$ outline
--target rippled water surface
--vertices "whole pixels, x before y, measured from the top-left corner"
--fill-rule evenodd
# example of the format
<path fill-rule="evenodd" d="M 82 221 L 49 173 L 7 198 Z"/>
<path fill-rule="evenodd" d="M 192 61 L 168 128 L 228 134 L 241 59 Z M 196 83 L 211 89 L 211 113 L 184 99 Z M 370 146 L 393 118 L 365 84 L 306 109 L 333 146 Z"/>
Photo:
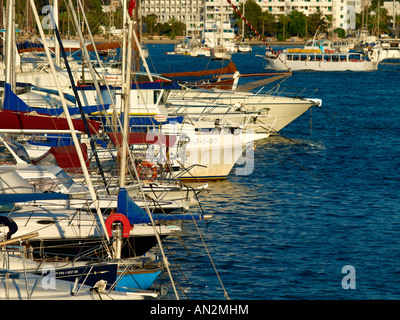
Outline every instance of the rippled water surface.
<path fill-rule="evenodd" d="M 224 299 L 224 288 L 230 299 L 400 299 L 400 220 L 399 199 L 400 181 L 399 177 L 400 147 L 400 64 L 382 64 L 376 72 L 296 72 L 281 85 L 293 88 L 307 88 L 310 93 L 318 89 L 311 97 L 323 99 L 323 106 L 304 114 L 281 131 L 282 136 L 270 138 L 257 144 L 254 156 L 254 171 L 248 176 L 230 175 L 226 181 L 209 183 L 209 192 L 200 196 L 204 212 L 213 214 L 213 219 L 207 222 L 201 221 L 196 225 L 185 221 L 180 237 L 168 237 L 165 242 L 178 292 L 182 299 Z M 150 67 L 160 72 L 212 69 L 218 64 L 207 59 L 165 55 L 165 51 L 173 51 L 173 45 L 150 45 Z M 250 54 L 234 54 L 233 60 L 241 73 L 261 72 L 263 66 L 262 58 L 254 56 L 264 52 L 263 46 L 255 46 Z M 354 266 L 356 288 L 345 290 L 342 286 L 342 268 L 347 265 Z M 174 295 L 165 275 L 159 282 L 168 288 L 167 299 L 173 299 Z M 207 247 L 218 272 L 218 277 L 203 244 L 199 232 Z"/>

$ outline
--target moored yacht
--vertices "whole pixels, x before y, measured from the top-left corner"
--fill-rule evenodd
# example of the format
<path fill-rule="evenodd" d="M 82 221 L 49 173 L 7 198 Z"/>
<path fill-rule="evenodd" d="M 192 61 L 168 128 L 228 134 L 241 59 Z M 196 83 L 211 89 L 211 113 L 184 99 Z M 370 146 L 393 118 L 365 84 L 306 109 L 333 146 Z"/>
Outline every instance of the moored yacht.
<path fill-rule="evenodd" d="M 290 48 L 277 52 L 269 50 L 264 55 L 265 69 L 279 70 L 281 71 L 289 69 L 293 71 L 309 70 L 314 71 L 372 71 L 378 69 L 378 54 L 365 53 L 358 53 L 352 52 L 342 53 L 332 48 L 328 40 L 314 40 L 310 43 L 308 43 L 302 48 Z"/>

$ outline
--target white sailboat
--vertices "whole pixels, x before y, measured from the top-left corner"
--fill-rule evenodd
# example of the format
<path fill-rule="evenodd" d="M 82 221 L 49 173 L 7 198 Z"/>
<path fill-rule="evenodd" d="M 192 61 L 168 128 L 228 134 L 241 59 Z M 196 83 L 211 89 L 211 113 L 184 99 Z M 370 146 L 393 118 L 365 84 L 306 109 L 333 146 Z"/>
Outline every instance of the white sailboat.
<path fill-rule="evenodd" d="M 224 32 L 224 25 L 221 19 L 219 27 L 219 38 L 217 38 L 217 42 L 216 42 L 215 46 L 212 47 L 211 52 L 211 57 L 212 59 L 223 60 L 231 60 L 232 56 L 232 51 L 228 50 L 228 47 L 226 42 L 223 36 Z"/>
<path fill-rule="evenodd" d="M 242 19 L 242 41 L 239 43 L 238 48 L 238 52 L 246 52 L 244 53 L 250 52 L 252 51 L 252 47 L 244 42 L 244 19 Z M 243 16 L 245 16 L 245 2 L 243 2 Z"/>
<path fill-rule="evenodd" d="M 33 234 L 19 238 L 1 241 L 0 245 L 3 249 L 0 258 L 0 300 L 142 300 L 149 297 L 154 298 L 158 297 L 157 293 L 143 290 L 139 291 L 124 292 L 114 291 L 118 283 L 117 262 L 99 262 L 62 260 L 56 261 L 44 260 L 40 261 L 36 261 L 29 257 L 30 253 L 26 251 L 24 244 L 20 241 L 28 241 L 37 235 Z M 6 249 L 9 244 L 14 248 L 19 242 L 19 252 L 12 249 Z"/>

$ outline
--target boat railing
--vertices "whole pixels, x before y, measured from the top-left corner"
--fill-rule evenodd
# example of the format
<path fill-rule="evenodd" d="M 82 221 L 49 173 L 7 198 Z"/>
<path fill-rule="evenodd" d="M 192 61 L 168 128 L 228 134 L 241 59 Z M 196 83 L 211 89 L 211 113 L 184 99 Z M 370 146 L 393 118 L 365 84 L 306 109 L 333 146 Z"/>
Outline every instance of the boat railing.
<path fill-rule="evenodd" d="M 257 95 L 262 95 L 266 97 L 269 97 L 274 96 L 275 98 L 280 96 L 283 97 L 295 98 L 299 99 L 312 98 L 314 95 L 318 90 L 318 88 L 291 87 L 289 86 L 282 86 L 279 84 L 269 89 L 264 87 L 260 89 L 257 93 Z"/>
<path fill-rule="evenodd" d="M 19 242 L 19 251 L 23 260 L 23 270 L 26 293 L 27 299 L 29 300 L 36 286 L 33 287 L 31 293 L 28 284 L 28 279 L 26 266 L 26 262 L 27 256 L 26 247 L 22 242 L 38 236 L 38 232 L 31 234 L 19 237 L 8 239 L 0 242 L 1 255 L 2 261 L 4 258 L 3 270 L 0 272 L 4 274 L 5 280 L 5 296 L 8 300 L 10 296 L 9 291 L 10 286 L 9 282 L 14 281 L 13 277 L 14 271 L 8 267 L 9 263 L 8 259 L 9 253 L 6 246 L 13 245 Z M 20 291 L 22 295 L 22 290 L 20 290 Z"/>

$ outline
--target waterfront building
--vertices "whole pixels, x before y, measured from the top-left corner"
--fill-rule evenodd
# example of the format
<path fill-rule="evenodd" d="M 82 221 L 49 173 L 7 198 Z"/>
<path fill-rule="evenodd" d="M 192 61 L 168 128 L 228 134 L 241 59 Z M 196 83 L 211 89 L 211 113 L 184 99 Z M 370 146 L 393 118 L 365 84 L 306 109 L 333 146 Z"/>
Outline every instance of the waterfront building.
<path fill-rule="evenodd" d="M 229 3 L 225 0 L 141 0 L 141 10 L 143 17 L 154 13 L 158 18 L 158 22 L 163 23 L 170 21 L 173 18 L 188 25 L 188 32 L 201 31 L 204 26 L 204 19 L 217 21 L 229 19 L 234 22 L 233 10 Z M 308 16 L 319 11 L 326 16 L 332 16 L 332 25 L 333 29 L 340 28 L 346 29 L 349 25 L 349 17 L 354 14 L 362 11 L 362 4 L 366 2 L 365 0 L 255 0 L 257 4 L 261 7 L 263 11 L 267 11 L 275 15 L 289 14 L 294 10 L 301 12 Z M 238 7 L 243 0 L 232 0 L 233 4 Z"/>

